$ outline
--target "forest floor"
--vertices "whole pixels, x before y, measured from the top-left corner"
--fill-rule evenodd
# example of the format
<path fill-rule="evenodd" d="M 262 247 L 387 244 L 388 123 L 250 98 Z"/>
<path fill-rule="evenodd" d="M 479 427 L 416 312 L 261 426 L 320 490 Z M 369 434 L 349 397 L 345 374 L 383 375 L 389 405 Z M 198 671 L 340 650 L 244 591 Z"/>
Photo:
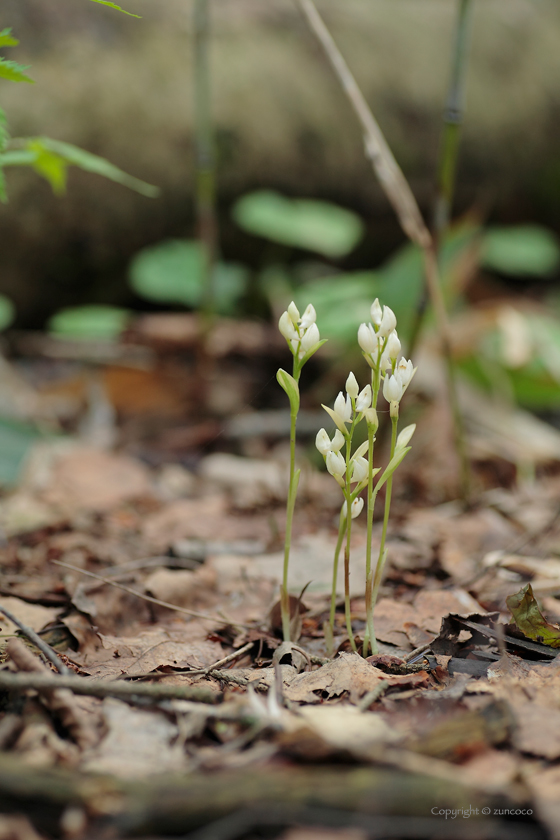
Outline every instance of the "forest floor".
<path fill-rule="evenodd" d="M 81 415 L 80 433 L 36 444 L 16 487 L 0 499 L 0 520 L 6 536 L 1 547 L 0 608 L 36 634 L 58 654 L 49 661 L 3 613 L 0 681 L 0 839 L 187 836 L 212 840 L 282 836 L 283 840 L 394 838 L 560 838 L 560 669 L 555 650 L 560 632 L 531 611 L 525 635 L 516 628 L 505 600 L 530 583 L 543 612 L 553 624 L 560 619 L 560 476 L 554 463 L 530 482 L 512 482 L 510 465 L 496 463 L 488 480 L 488 456 L 475 500 L 469 507 L 446 497 L 444 476 L 433 479 L 434 460 L 420 453 L 396 485 L 389 536 L 389 567 L 374 618 L 380 653 L 365 659 L 348 648 L 340 590 L 334 656 L 328 658 L 322 626 L 328 615 L 339 492 L 331 477 L 307 465 L 296 518 L 291 563 L 291 587 L 296 594 L 307 585 L 295 622 L 296 647 L 282 644 L 277 603 L 282 560 L 286 474 L 284 448 L 270 446 L 270 422 L 280 422 L 276 412 L 239 413 L 235 446 L 218 420 L 179 421 L 161 371 L 140 382 L 137 369 L 98 364 L 110 398 L 90 392 L 90 409 Z M 359 643 L 365 624 L 364 580 L 365 524 L 357 519 L 352 544 L 351 586 L 353 627 Z M 54 385 L 35 359 L 33 394 L 60 406 L 81 399 L 75 382 L 100 383 L 86 367 Z M 140 405 L 143 398 L 170 412 L 158 431 Z M 150 445 L 139 445 L 138 416 L 151 431 Z M 424 433 L 435 436 L 434 415 L 427 414 Z M 122 419 L 122 401 L 129 403 L 129 417 Z"/>

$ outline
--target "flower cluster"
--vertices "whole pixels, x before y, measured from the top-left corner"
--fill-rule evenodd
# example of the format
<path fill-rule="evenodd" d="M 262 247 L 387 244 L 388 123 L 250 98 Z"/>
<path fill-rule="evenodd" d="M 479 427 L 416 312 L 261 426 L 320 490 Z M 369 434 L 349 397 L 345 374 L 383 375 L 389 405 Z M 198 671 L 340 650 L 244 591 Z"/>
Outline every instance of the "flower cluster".
<path fill-rule="evenodd" d="M 302 361 L 309 355 L 314 353 L 320 341 L 320 334 L 316 322 L 316 311 L 312 304 L 309 304 L 301 317 L 293 300 L 285 312 L 281 315 L 278 326 L 280 332 L 287 341 L 293 355 Z"/>
<path fill-rule="evenodd" d="M 358 383 L 352 371 L 348 376 L 345 387 L 346 395 L 340 391 L 334 403 L 334 408 L 322 405 L 338 427 L 331 441 L 324 427 L 316 435 L 316 447 L 324 457 L 327 470 L 342 488 L 352 484 L 356 485 L 351 491 L 351 518 L 357 517 L 363 508 L 363 499 L 358 497 L 358 493 L 367 485 L 369 467 L 367 458 L 368 442 L 363 443 L 351 456 L 350 451 L 352 436 L 355 427 L 372 409 L 372 390 L 369 384 L 360 391 Z M 342 447 L 347 443 L 347 453 L 345 458 L 341 453 Z"/>
<path fill-rule="evenodd" d="M 387 306 L 381 306 L 377 298 L 371 306 L 371 324 L 361 323 L 358 332 L 358 342 L 369 365 L 383 380 L 383 394 L 391 408 L 391 416 L 396 416 L 398 412 L 398 405 L 416 370 L 410 360 L 400 357 L 401 345 L 396 329 L 396 317 L 393 311 Z"/>

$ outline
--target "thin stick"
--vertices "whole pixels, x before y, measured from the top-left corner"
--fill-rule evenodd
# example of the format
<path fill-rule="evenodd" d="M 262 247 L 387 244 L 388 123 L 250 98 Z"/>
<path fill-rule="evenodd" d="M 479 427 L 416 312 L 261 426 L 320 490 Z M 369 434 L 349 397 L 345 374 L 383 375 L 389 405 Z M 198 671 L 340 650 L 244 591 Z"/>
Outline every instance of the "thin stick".
<path fill-rule="evenodd" d="M 311 28 L 318 39 L 345 93 L 363 128 L 366 152 L 371 161 L 378 179 L 399 220 L 405 234 L 423 250 L 427 285 L 435 315 L 441 342 L 442 354 L 446 360 L 448 386 L 455 431 L 455 438 L 461 463 L 461 488 L 464 499 L 468 496 L 470 472 L 467 459 L 464 430 L 456 396 L 455 373 L 451 349 L 451 336 L 440 281 L 436 250 L 432 236 L 425 223 L 415 198 L 383 135 L 377 122 L 348 66 L 318 12 L 312 0 L 296 0 Z"/>
<path fill-rule="evenodd" d="M 224 665 L 232 662 L 239 658 L 251 650 L 255 643 L 253 640 L 242 647 L 234 651 L 227 656 L 219 660 L 212 665 L 205 669 L 188 670 L 188 674 L 208 674 Z"/>
<path fill-rule="evenodd" d="M 53 563 L 79 573 L 98 580 L 102 582 L 120 589 L 141 599 L 183 614 L 224 625 L 232 624 L 247 629 L 250 625 L 239 622 L 234 622 L 217 616 L 209 615 L 172 604 L 139 592 L 112 579 L 101 576 L 61 561 L 52 560 Z"/>
<path fill-rule="evenodd" d="M 147 684 L 137 682 L 90 680 L 72 674 L 59 676 L 35 673 L 10 673 L 0 670 L 0 688 L 4 690 L 20 690 L 33 689 L 40 691 L 59 689 L 68 689 L 75 694 L 98 697 L 118 697 L 127 699 L 137 697 L 151 698 L 155 700 L 172 699 L 191 700 L 206 704 L 216 703 L 220 698 L 213 690 L 201 686 L 183 685 Z"/>
<path fill-rule="evenodd" d="M 55 667 L 60 675 L 67 675 L 72 672 L 67 668 L 56 653 L 47 643 L 43 641 L 35 631 L 23 623 L 4 606 L 0 606 L 0 612 L 4 614 L 40 651 Z"/>

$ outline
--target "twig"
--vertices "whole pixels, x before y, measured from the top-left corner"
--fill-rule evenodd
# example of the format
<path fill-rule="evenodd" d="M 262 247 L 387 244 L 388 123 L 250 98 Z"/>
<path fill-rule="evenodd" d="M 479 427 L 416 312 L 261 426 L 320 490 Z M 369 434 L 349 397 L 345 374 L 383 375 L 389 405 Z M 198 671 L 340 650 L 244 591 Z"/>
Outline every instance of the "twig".
<path fill-rule="evenodd" d="M 207 668 L 201 669 L 191 670 L 186 673 L 190 674 L 209 674 L 222 666 L 232 662 L 239 658 L 251 650 L 255 643 L 253 640 L 242 647 L 234 651 L 227 656 L 219 660 Z"/>
<path fill-rule="evenodd" d="M 151 596 L 141 593 L 114 580 L 85 570 L 64 562 L 56 560 L 51 560 L 55 564 L 67 568 L 71 570 L 98 580 L 102 582 L 120 589 L 141 599 L 180 613 L 199 618 L 226 626 L 234 623 L 218 616 L 209 615 L 160 600 Z M 251 626 L 240 622 L 235 622 L 234 625 L 246 629 Z"/>
<path fill-rule="evenodd" d="M 407 664 L 412 662 L 422 654 L 430 649 L 433 643 L 433 641 L 419 647 L 414 650 L 410 652 L 404 657 L 402 661 Z"/>
<path fill-rule="evenodd" d="M 301 9 L 311 28 L 321 44 L 348 99 L 362 125 L 367 154 L 371 161 L 381 185 L 393 207 L 404 231 L 411 240 L 424 249 L 431 241 L 431 236 L 425 224 L 414 196 L 382 133 L 380 128 L 346 62 L 319 14 L 312 0 L 297 0 Z"/>
<path fill-rule="evenodd" d="M 45 642 L 40 638 L 36 632 L 22 622 L 15 616 L 5 606 L 0 606 L 0 612 L 4 614 L 40 651 L 55 667 L 61 675 L 67 675 L 71 673 L 69 669 L 64 664 L 53 649 Z"/>
<path fill-rule="evenodd" d="M 348 66 L 318 12 L 312 0 L 296 0 L 311 28 L 321 45 L 345 93 L 363 128 L 366 152 L 371 161 L 378 179 L 399 220 L 404 232 L 411 240 L 422 248 L 424 259 L 427 286 L 435 316 L 441 343 L 442 354 L 446 362 L 448 390 L 454 425 L 455 441 L 461 464 L 461 490 L 464 500 L 470 495 L 470 473 L 466 452 L 464 428 L 457 397 L 454 366 L 451 349 L 451 334 L 441 287 L 436 249 L 433 238 L 425 223 L 415 198 L 383 135 L 377 122 Z"/>
<path fill-rule="evenodd" d="M 362 698 L 358 704 L 359 711 L 364 712 L 368 710 L 373 703 L 377 701 L 389 686 L 389 682 L 386 680 L 381 680 L 377 685 Z"/>
<path fill-rule="evenodd" d="M 154 700 L 170 699 L 193 700 L 206 704 L 216 703 L 220 698 L 215 692 L 201 686 L 185 686 L 158 684 L 131 683 L 120 680 L 114 681 L 88 680 L 82 677 L 71 675 L 58 676 L 49 674 L 25 673 L 14 674 L 0 671 L 0 689 L 7 690 L 19 690 L 34 689 L 40 691 L 58 689 L 68 689 L 75 694 L 98 697 L 115 697 L 129 699 L 136 697 L 150 698 Z"/>

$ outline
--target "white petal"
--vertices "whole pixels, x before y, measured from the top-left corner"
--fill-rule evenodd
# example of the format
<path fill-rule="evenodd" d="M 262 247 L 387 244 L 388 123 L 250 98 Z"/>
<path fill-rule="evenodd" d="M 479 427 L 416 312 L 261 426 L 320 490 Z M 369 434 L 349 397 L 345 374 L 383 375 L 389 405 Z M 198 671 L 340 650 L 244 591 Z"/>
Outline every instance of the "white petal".
<path fill-rule="evenodd" d="M 358 395 L 356 402 L 356 410 L 361 413 L 371 406 L 372 400 L 372 392 L 371 385 L 368 384 Z"/>
<path fill-rule="evenodd" d="M 326 456 L 326 466 L 329 473 L 335 477 L 340 477 L 344 475 L 346 468 L 345 460 L 340 454 L 332 451 L 329 451 Z"/>
<path fill-rule="evenodd" d="M 345 442 L 345 438 L 341 431 L 337 429 L 330 444 L 330 448 L 335 452 L 339 452 Z"/>
<path fill-rule="evenodd" d="M 403 448 L 407 446 L 416 428 L 416 424 L 411 424 L 403 429 L 399 434 L 397 438 L 396 445 L 395 449 Z"/>
<path fill-rule="evenodd" d="M 391 360 L 396 361 L 401 351 L 401 343 L 398 337 L 396 330 L 390 333 L 387 340 L 387 344 L 385 350 Z"/>
<path fill-rule="evenodd" d="M 370 312 L 372 321 L 375 326 L 379 326 L 381 322 L 382 318 L 382 309 L 378 298 L 376 298 L 371 307 Z"/>
<path fill-rule="evenodd" d="M 368 463 L 365 458 L 361 457 L 355 458 L 352 461 L 353 470 L 352 471 L 352 482 L 360 482 L 364 480 L 367 476 L 368 472 Z"/>
<path fill-rule="evenodd" d="M 320 453 L 325 457 L 331 449 L 331 442 L 327 432 L 323 427 L 317 434 L 316 439 L 316 447 Z"/>
<path fill-rule="evenodd" d="M 355 376 L 351 371 L 346 381 L 345 385 L 347 394 L 351 397 L 355 399 L 358 395 L 359 391 L 359 386 Z"/>
<path fill-rule="evenodd" d="M 301 347 L 305 353 L 309 350 L 316 344 L 320 341 L 320 335 L 319 330 L 316 324 L 313 322 L 305 332 L 301 340 Z"/>
<path fill-rule="evenodd" d="M 358 333 L 358 342 L 363 352 L 367 354 L 372 354 L 377 353 L 378 344 L 377 343 L 377 338 L 371 324 L 362 323 L 359 328 Z"/>
<path fill-rule="evenodd" d="M 393 375 L 385 377 L 383 384 L 383 395 L 388 402 L 399 402 L 402 397 L 403 389 L 401 382 L 396 376 Z"/>
<path fill-rule="evenodd" d="M 396 317 L 392 309 L 387 306 L 383 306 L 383 316 L 379 326 L 378 335 L 386 337 L 396 328 L 397 322 Z"/>
<path fill-rule="evenodd" d="M 358 497 L 351 503 L 351 518 L 353 519 L 357 517 L 361 512 L 364 506 L 364 501 L 362 497 Z"/>
<path fill-rule="evenodd" d="M 288 307 L 287 311 L 295 326 L 299 322 L 300 318 L 299 310 L 297 308 L 293 300 Z"/>
<path fill-rule="evenodd" d="M 280 332 L 287 340 L 296 339 L 298 338 L 298 334 L 290 317 L 286 310 L 282 315 L 279 320 L 278 327 Z"/>
<path fill-rule="evenodd" d="M 316 322 L 316 313 L 315 309 L 312 304 L 309 304 L 306 309 L 301 319 L 300 324 L 301 328 L 306 329 L 312 324 Z"/>

